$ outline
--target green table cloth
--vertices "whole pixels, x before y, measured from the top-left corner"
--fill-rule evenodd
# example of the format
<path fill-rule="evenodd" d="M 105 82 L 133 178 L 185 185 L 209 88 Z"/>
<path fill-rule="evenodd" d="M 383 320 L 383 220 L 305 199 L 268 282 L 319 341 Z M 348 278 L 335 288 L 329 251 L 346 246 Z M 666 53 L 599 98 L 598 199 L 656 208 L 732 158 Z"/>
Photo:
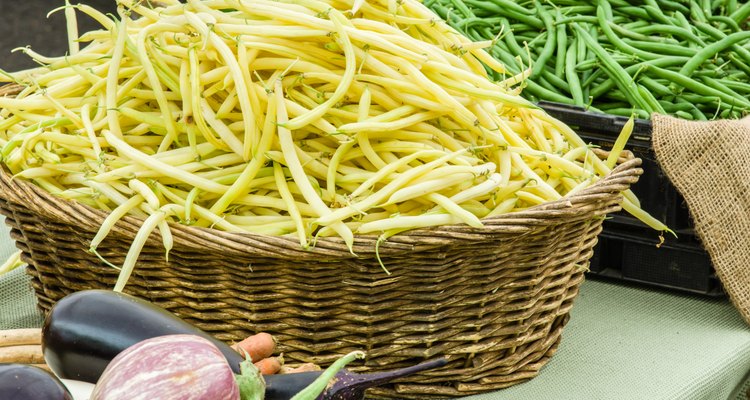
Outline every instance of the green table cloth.
<path fill-rule="evenodd" d="M 567 400 L 603 399 L 696 400 L 748 400 L 747 393 L 750 388 L 750 329 L 728 301 L 712 299 L 608 282 L 589 280 L 584 283 L 571 313 L 571 319 L 564 331 L 559 351 L 542 370 L 539 376 L 528 382 L 503 390 L 466 398 L 470 400 L 537 400 L 544 399 Z M 0 277 L 0 329 L 40 326 L 42 320 L 34 306 L 34 297 L 24 270 L 19 269 Z M 13 245 L 4 227 L 0 231 L 0 256 L 3 260 L 14 251 Z"/>

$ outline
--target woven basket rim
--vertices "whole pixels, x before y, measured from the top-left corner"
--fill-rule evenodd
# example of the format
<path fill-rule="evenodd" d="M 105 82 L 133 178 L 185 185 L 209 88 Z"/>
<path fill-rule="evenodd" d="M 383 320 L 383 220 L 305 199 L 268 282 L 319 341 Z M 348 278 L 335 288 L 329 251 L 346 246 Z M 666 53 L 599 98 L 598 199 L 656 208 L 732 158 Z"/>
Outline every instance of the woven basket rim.
<path fill-rule="evenodd" d="M 415 229 L 395 235 L 380 244 L 378 235 L 355 235 L 355 252 L 372 253 L 377 244 L 380 254 L 386 254 L 390 251 L 402 251 L 412 249 L 426 238 L 448 241 L 461 240 L 482 240 L 483 236 L 490 234 L 511 234 L 520 237 L 532 230 L 531 226 L 549 224 L 549 218 L 574 217 L 578 212 L 578 206 L 607 200 L 625 190 L 636 181 L 642 172 L 640 159 L 630 155 L 609 173 L 590 186 L 571 196 L 542 204 L 520 211 L 483 219 L 484 227 L 476 228 L 462 224 Z M 8 190 L 0 190 L 0 197 L 25 204 L 42 215 L 55 220 L 75 220 L 83 229 L 98 230 L 108 213 L 73 200 L 59 198 L 30 182 L 13 178 L 4 164 L 0 169 L 0 181 Z M 270 251 L 276 250 L 333 255 L 346 258 L 355 257 L 340 237 L 322 237 L 317 239 L 314 245 L 304 249 L 295 236 L 275 236 L 246 232 L 231 232 L 210 228 L 204 228 L 169 222 L 175 240 L 182 238 L 189 243 L 200 237 L 209 242 L 220 238 L 230 242 L 249 240 L 255 243 L 267 243 Z M 135 234 L 143 222 L 143 218 L 127 215 L 115 225 Z M 160 234 L 156 231 L 149 237 L 149 241 L 161 241 Z"/>

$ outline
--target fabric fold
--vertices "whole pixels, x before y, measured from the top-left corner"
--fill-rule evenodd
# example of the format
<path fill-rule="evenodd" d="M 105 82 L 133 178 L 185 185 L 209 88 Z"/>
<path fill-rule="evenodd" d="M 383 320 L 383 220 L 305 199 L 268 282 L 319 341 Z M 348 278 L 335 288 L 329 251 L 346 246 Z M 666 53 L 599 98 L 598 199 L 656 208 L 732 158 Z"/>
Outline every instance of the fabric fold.
<path fill-rule="evenodd" d="M 653 131 L 652 142 L 656 157 L 664 172 L 684 198 L 693 219 L 695 231 L 710 256 L 717 274 L 731 300 L 746 322 L 750 325 L 750 117 L 739 120 L 689 121 L 663 115 L 655 114 L 652 118 Z"/>

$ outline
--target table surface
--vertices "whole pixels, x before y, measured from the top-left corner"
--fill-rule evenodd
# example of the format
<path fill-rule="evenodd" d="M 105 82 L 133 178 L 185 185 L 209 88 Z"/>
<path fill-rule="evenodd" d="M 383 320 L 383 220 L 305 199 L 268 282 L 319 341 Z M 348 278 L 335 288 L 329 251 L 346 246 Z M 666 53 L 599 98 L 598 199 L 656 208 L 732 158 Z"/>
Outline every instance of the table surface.
<path fill-rule="evenodd" d="M 466 398 L 470 400 L 608 399 L 693 400 L 749 400 L 746 393 L 750 386 L 750 329 L 727 300 L 706 298 L 610 282 L 587 280 L 582 286 L 571 313 L 570 321 L 564 330 L 559 350 L 542 370 L 539 376 L 525 383 L 504 390 Z M 34 297 L 25 272 L 20 269 L 0 278 L 0 329 L 40 326 L 41 320 L 34 307 Z M 6 258 L 15 250 L 4 226 L 0 230 L 0 261 Z"/>

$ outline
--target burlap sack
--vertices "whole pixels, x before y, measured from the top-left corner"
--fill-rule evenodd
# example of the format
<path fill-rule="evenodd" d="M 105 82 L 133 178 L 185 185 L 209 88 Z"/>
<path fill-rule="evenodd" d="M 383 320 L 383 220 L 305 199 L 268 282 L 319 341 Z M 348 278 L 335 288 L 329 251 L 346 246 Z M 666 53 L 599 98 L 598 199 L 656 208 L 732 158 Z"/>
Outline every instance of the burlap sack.
<path fill-rule="evenodd" d="M 693 218 L 696 232 L 710 256 L 717 273 L 731 300 L 748 324 L 750 324 L 750 117 L 739 121 L 721 120 L 706 122 L 686 121 L 663 115 L 654 115 L 652 119 L 653 129 L 653 146 L 658 161 L 664 171 L 684 198 Z"/>

